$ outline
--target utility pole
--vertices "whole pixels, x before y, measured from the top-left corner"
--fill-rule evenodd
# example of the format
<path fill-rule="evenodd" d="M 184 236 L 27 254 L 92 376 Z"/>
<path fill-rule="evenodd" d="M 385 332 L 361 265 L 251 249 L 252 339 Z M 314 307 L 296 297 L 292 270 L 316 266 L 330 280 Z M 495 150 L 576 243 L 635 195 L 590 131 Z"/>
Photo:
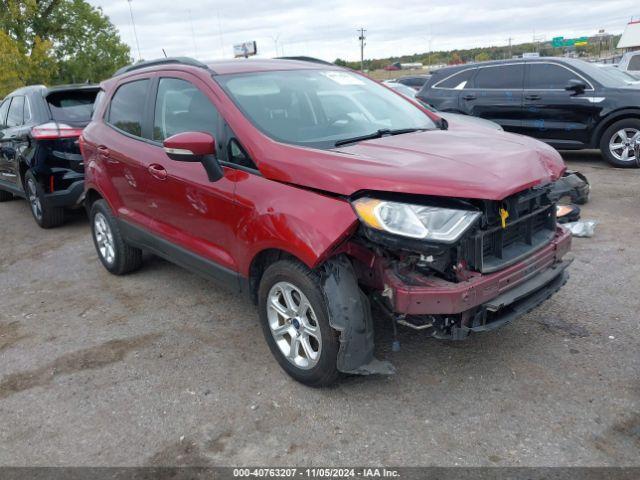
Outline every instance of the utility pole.
<path fill-rule="evenodd" d="M 133 14 L 132 10 L 132 6 L 131 4 L 132 0 L 127 0 L 129 5 L 131 19 L 134 35 L 135 40 L 138 54 L 138 60 L 141 61 L 142 59 L 141 57 L 140 50 L 137 33 Z"/>
<path fill-rule="evenodd" d="M 509 54 L 509 59 L 511 59 L 513 55 L 512 54 L 512 37 L 510 37 L 508 38 Z"/>
<path fill-rule="evenodd" d="M 364 71 L 364 46 L 366 45 L 365 41 L 366 39 L 365 34 L 366 30 L 364 28 L 360 28 L 358 31 L 360 35 L 359 36 L 361 55 L 361 71 L 365 72 Z"/>

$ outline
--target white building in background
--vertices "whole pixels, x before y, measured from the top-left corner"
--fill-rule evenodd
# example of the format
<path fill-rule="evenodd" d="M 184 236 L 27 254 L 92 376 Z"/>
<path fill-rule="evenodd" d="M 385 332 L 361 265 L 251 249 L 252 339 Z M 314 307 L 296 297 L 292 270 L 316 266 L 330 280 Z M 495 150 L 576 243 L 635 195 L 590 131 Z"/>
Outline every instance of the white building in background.
<path fill-rule="evenodd" d="M 629 51 L 633 51 L 640 50 L 640 20 L 631 20 L 627 25 L 618 43 L 617 48 L 622 49 Z"/>

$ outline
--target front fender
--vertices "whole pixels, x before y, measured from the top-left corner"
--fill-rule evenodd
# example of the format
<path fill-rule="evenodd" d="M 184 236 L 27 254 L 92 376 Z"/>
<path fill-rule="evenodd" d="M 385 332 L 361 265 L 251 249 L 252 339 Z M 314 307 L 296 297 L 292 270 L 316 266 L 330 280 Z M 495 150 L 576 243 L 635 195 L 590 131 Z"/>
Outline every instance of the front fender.
<path fill-rule="evenodd" d="M 263 250 L 276 249 L 289 253 L 313 269 L 329 256 L 333 250 L 354 232 L 358 224 L 358 220 L 349 202 L 343 199 L 267 179 L 257 175 L 248 174 L 237 183 L 236 196 L 239 213 L 236 228 L 236 255 L 241 275 L 248 276 L 252 260 Z"/>

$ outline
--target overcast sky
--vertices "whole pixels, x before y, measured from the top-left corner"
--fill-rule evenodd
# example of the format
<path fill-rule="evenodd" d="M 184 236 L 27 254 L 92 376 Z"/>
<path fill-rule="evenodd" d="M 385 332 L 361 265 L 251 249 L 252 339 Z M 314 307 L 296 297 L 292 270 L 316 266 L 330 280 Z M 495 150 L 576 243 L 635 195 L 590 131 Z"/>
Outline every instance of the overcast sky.
<path fill-rule="evenodd" d="M 534 36 L 549 40 L 555 36 L 572 37 L 595 34 L 601 27 L 612 33 L 621 33 L 632 15 L 640 16 L 640 4 L 635 0 L 407 0 L 401 2 L 390 0 L 253 0 L 132 0 L 133 13 L 142 57 L 146 59 L 161 57 L 163 47 L 169 56 L 188 55 L 203 60 L 232 57 L 232 44 L 256 39 L 260 56 L 271 57 L 277 55 L 308 55 L 332 61 L 339 57 L 354 61 L 360 57 L 356 28 L 367 28 L 365 58 L 375 58 L 429 51 L 445 50 L 507 44 L 509 36 L 516 43 L 531 41 Z M 123 40 L 131 46 L 132 54 L 138 57 L 127 0 L 88 0 L 91 4 L 101 7 L 120 31 Z"/>

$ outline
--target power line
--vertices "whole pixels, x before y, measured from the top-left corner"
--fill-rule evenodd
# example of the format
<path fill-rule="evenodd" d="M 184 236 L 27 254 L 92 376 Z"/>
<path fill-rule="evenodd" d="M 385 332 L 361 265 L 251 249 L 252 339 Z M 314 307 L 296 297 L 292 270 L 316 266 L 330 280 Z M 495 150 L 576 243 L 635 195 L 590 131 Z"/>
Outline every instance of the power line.
<path fill-rule="evenodd" d="M 364 28 L 360 28 L 358 31 L 360 35 L 359 36 L 361 55 L 361 71 L 364 71 L 364 47 L 366 44 L 365 42 L 366 38 L 365 34 L 366 30 Z"/>

